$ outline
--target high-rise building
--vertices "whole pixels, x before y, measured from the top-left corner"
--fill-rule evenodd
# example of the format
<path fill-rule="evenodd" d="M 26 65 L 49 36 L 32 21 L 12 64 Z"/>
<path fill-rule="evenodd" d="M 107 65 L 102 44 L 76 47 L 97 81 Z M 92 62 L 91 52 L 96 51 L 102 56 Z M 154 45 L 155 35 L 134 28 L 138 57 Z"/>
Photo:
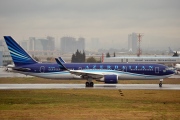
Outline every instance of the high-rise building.
<path fill-rule="evenodd" d="M 43 42 L 47 40 L 45 39 L 35 39 L 34 44 L 34 51 L 47 51 L 43 49 L 45 48 L 43 46 L 45 45 L 42 43 L 45 43 Z"/>
<path fill-rule="evenodd" d="M 0 66 L 3 66 L 3 54 L 1 50 L 0 53 Z"/>
<path fill-rule="evenodd" d="M 35 49 L 35 42 L 36 38 L 34 37 L 29 37 L 28 43 L 29 43 L 28 47 L 29 45 L 28 50 L 29 51 L 34 51 Z"/>
<path fill-rule="evenodd" d="M 75 47 L 74 49 L 75 45 L 76 46 L 75 42 L 75 38 L 71 37 L 62 37 L 61 40 L 60 44 L 61 42 L 60 47 L 60 52 L 63 53 L 70 53 L 74 52 Z"/>
<path fill-rule="evenodd" d="M 9 51 L 6 44 L 4 40 L 0 40 L 0 53 L 1 53 L 0 57 L 1 57 L 0 61 L 1 65 L 0 66 L 2 65 L 5 66 L 12 63 L 12 59 L 10 55 Z"/>
<path fill-rule="evenodd" d="M 133 53 L 137 52 L 137 44 L 138 38 L 136 33 L 131 33 L 133 34 L 129 34 L 128 37 L 128 50 L 133 52 Z"/>
<path fill-rule="evenodd" d="M 85 38 L 80 37 L 76 42 L 76 39 L 73 37 L 63 37 L 59 40 L 61 40 L 60 48 L 60 52 L 63 53 L 74 53 L 77 49 L 82 52 L 84 49 L 85 51 Z"/>
<path fill-rule="evenodd" d="M 85 51 L 85 38 L 81 37 L 77 39 L 79 40 L 76 42 L 76 48 L 74 49 L 77 49 L 82 52 L 84 49 Z"/>
<path fill-rule="evenodd" d="M 28 42 L 29 41 L 25 40 L 23 41 L 22 41 L 19 43 L 21 47 L 22 46 L 27 52 L 28 48 Z"/>
<path fill-rule="evenodd" d="M 55 49 L 55 41 L 53 37 L 48 36 L 47 38 L 37 39 L 34 37 L 30 37 L 27 43 L 30 44 L 26 46 L 30 46 L 26 49 L 29 51 L 54 51 Z"/>
<path fill-rule="evenodd" d="M 54 51 L 55 49 L 55 38 L 50 36 L 47 36 L 47 50 Z M 45 49 L 46 49 L 46 48 L 45 47 Z"/>
<path fill-rule="evenodd" d="M 24 40 L 20 42 L 20 44 L 30 55 L 38 57 L 42 59 L 46 59 L 48 57 L 54 57 L 59 56 L 59 52 L 57 51 L 55 51 L 55 41 L 54 37 L 47 36 L 46 38 L 41 38 L 29 37 L 29 39 L 28 40 Z"/>

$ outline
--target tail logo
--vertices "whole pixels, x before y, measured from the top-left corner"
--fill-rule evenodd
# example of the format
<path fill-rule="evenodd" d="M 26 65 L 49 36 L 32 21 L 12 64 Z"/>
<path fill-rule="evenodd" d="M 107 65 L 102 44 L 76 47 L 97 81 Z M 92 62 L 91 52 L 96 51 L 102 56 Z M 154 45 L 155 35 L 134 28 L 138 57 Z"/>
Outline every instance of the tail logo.
<path fill-rule="evenodd" d="M 14 63 L 16 66 L 21 65 L 31 64 L 38 63 L 22 48 L 12 37 L 8 36 L 4 36 L 4 38 L 9 50 Z"/>

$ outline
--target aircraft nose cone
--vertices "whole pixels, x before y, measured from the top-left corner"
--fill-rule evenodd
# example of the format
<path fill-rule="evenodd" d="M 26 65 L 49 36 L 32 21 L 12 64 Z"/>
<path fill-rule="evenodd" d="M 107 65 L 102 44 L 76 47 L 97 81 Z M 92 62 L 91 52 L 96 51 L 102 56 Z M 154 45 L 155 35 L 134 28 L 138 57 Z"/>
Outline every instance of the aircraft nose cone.
<path fill-rule="evenodd" d="M 174 70 L 170 70 L 170 74 L 174 74 L 176 72 Z"/>

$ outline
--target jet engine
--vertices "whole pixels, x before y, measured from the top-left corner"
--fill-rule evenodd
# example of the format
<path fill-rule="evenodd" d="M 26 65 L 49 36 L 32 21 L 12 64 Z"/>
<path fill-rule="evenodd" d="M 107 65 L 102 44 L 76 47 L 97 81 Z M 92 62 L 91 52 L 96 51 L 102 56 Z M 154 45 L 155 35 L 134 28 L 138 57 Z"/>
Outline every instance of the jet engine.
<path fill-rule="evenodd" d="M 4 71 L 11 72 L 14 70 L 12 69 L 14 66 L 14 64 L 10 64 L 5 67 Z"/>
<path fill-rule="evenodd" d="M 100 81 L 105 83 L 108 84 L 117 84 L 118 82 L 118 76 L 116 75 L 104 75 L 104 77 L 99 80 L 96 81 Z"/>

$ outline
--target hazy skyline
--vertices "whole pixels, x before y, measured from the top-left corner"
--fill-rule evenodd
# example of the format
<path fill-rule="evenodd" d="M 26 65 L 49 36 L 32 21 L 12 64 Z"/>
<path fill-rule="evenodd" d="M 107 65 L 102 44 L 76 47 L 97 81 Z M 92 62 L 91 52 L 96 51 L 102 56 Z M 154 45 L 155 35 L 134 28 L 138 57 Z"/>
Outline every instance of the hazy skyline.
<path fill-rule="evenodd" d="M 146 49 L 154 48 L 165 49 L 169 46 L 176 49 L 180 47 L 180 0 L 154 0 L 150 1 L 142 0 L 98 0 L 94 1 L 78 0 L 35 0 L 0 0 L 0 27 L 1 29 L 0 34 L 2 39 L 4 35 L 10 35 L 17 40 L 27 39 L 34 36 L 37 37 L 41 37 L 52 36 L 59 40 L 62 36 L 83 37 L 89 42 L 92 38 L 98 38 L 102 42 L 107 43 L 99 47 L 120 48 L 127 48 L 128 34 L 131 34 L 133 32 L 140 33 L 144 33 L 142 45 L 142 48 L 148 48 Z"/>

